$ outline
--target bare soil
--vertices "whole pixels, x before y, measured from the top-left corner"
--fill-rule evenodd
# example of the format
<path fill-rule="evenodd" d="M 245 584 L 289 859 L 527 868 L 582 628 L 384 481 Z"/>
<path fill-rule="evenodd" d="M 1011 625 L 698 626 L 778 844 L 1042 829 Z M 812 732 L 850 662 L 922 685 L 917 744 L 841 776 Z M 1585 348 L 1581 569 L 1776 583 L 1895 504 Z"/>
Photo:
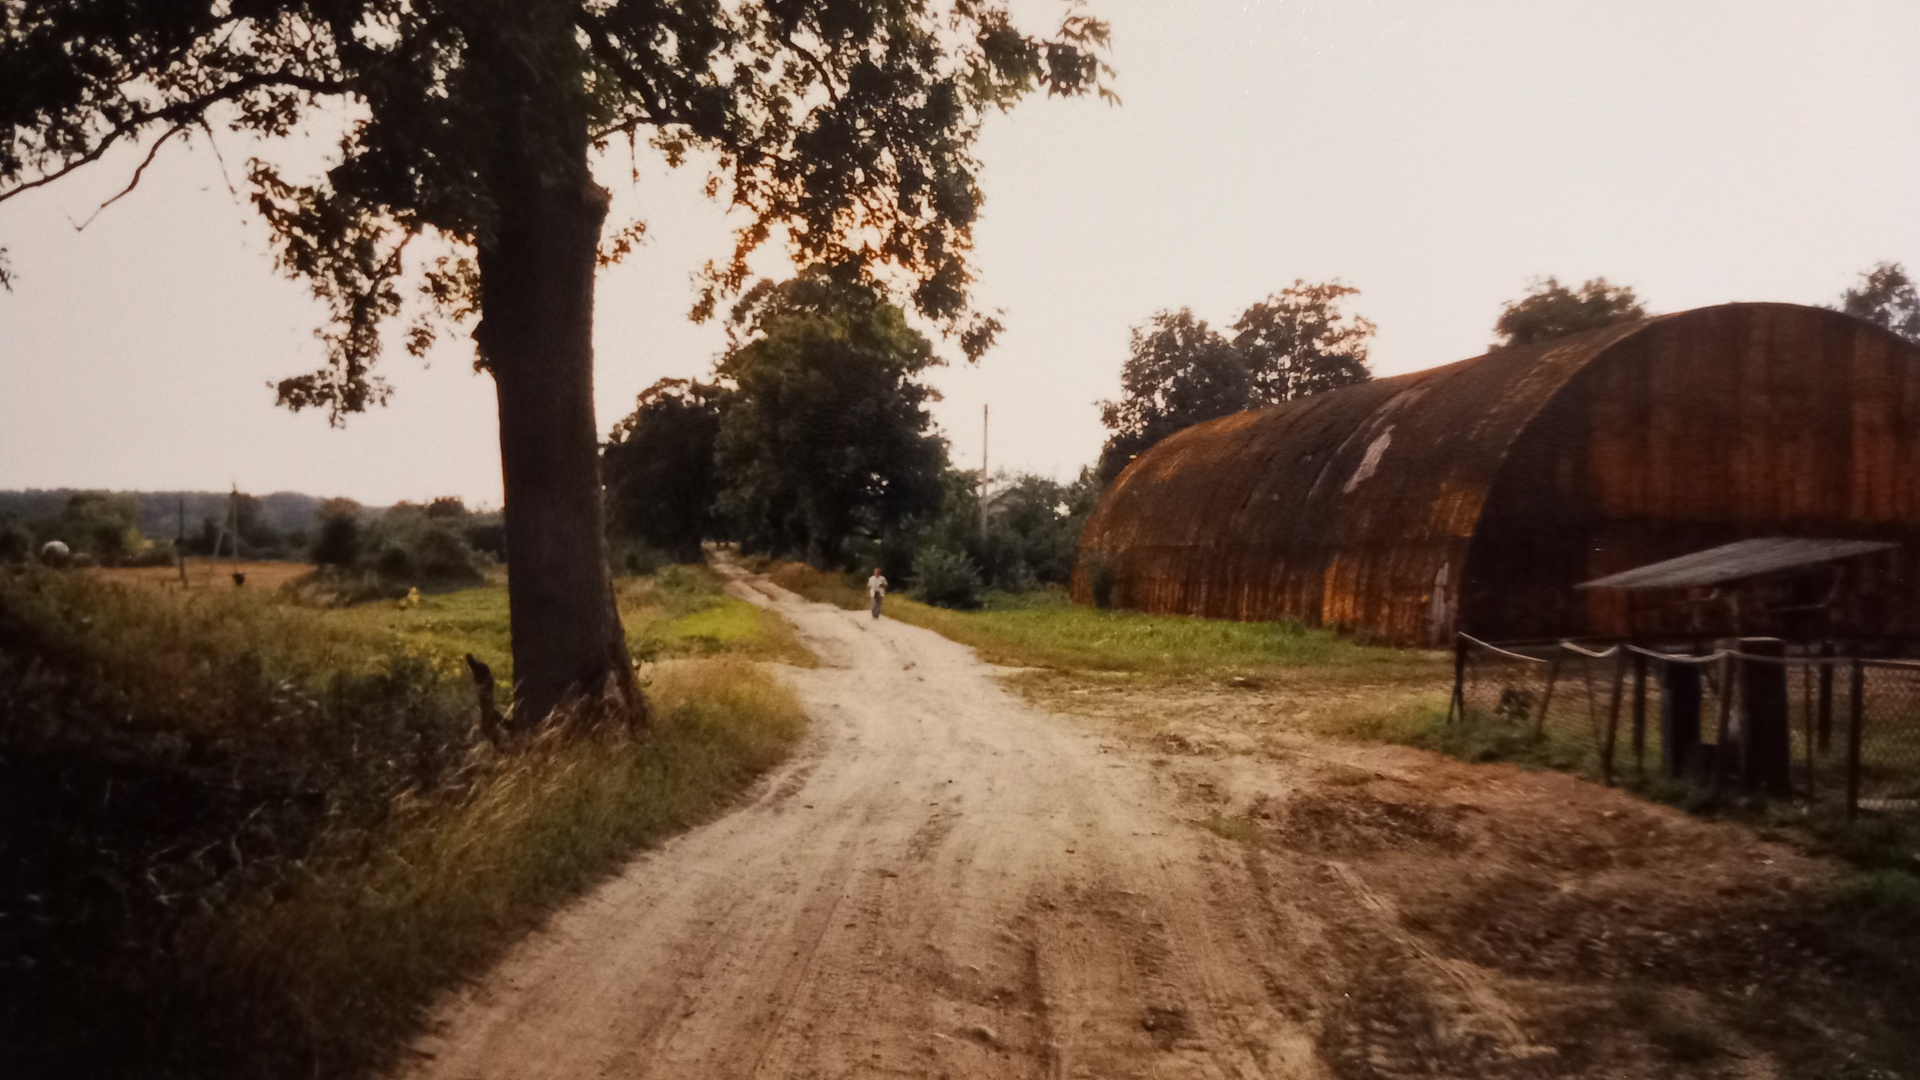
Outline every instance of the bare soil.
<path fill-rule="evenodd" d="M 922 629 L 812 603 L 756 579 L 750 596 L 787 616 L 823 661 L 817 670 L 784 669 L 816 721 L 809 747 L 733 814 L 655 849 L 520 946 L 491 976 L 445 1003 L 404 1074 L 423 1078 L 1050 1077 L 1781 1077 L 1809 1075 L 1808 1046 L 1830 1061 L 1851 1038 L 1827 1021 L 1836 969 L 1803 915 L 1830 867 L 1741 827 L 1703 822 L 1564 775 L 1461 763 L 1411 749 L 1350 743 L 1289 728 L 1286 692 L 1163 687 L 1076 694 L 1071 687 L 1027 688 L 1070 717 L 1015 694 L 968 650 Z"/>
<path fill-rule="evenodd" d="M 312 565 L 300 562 L 280 561 L 245 561 L 237 565 L 225 560 L 217 561 L 196 556 L 187 558 L 187 587 L 191 589 L 234 588 L 230 575 L 237 570 L 244 575 L 248 586 L 264 589 L 278 588 L 311 571 Z M 103 580 L 123 584 L 147 585 L 166 591 L 180 587 L 180 571 L 175 565 L 146 567 L 95 568 L 84 571 Z"/>

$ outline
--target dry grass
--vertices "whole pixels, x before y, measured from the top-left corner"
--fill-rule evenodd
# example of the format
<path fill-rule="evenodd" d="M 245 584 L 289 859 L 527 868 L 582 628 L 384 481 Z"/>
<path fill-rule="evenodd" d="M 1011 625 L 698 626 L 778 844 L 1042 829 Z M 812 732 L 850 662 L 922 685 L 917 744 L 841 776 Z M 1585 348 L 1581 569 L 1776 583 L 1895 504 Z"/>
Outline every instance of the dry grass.
<path fill-rule="evenodd" d="M 758 559 L 747 562 L 748 569 L 766 573 L 774 583 L 814 601 L 832 604 L 850 610 L 864 610 L 868 604 L 864 589 L 851 582 L 848 575 L 818 570 L 804 563 L 792 562 L 776 562 L 763 565 Z"/>
<path fill-rule="evenodd" d="M 276 589 L 289 584 L 312 571 L 311 564 L 283 561 L 243 561 L 236 565 L 226 560 L 214 560 L 191 556 L 186 559 L 186 582 L 183 588 L 179 571 L 175 566 L 95 568 L 79 572 L 105 582 L 146 585 L 165 591 L 183 590 L 190 592 L 198 590 L 230 591 L 235 588 L 230 576 L 236 569 L 245 575 L 246 583 L 243 588 L 259 591 Z"/>
<path fill-rule="evenodd" d="M 724 593 L 724 581 L 707 566 L 672 566 L 651 577 L 622 579 L 619 586 L 622 616 L 636 655 L 665 656 L 697 656 L 724 653 L 805 667 L 817 666 L 817 659 L 801 642 L 791 626 L 774 613 Z"/>
<path fill-rule="evenodd" d="M 514 938 L 649 842 L 711 815 L 793 746 L 805 721 L 793 695 L 738 655 L 782 647 L 756 632 L 682 650 L 714 656 L 658 664 L 650 675 L 659 723 L 644 740 L 616 732 L 542 741 L 528 751 L 499 757 L 474 738 L 472 694 L 458 658 L 464 649 L 505 651 L 504 600 L 497 585 L 427 599 L 417 606 L 379 604 L 344 610 L 303 608 L 251 587 L 179 591 L 111 584 L 85 574 L 0 575 L 0 986 L 0 1075 L 350 1076 L 395 1053 L 438 990 L 477 973 Z M 680 616 L 634 596 L 629 609 L 656 621 L 671 644 Z"/>
<path fill-rule="evenodd" d="M 804 730 L 805 717 L 791 693 L 754 666 L 735 659 L 676 662 L 657 675 L 651 687 L 658 713 L 655 731 L 640 741 L 615 731 L 583 739 L 550 740 L 510 759 L 479 762 L 488 775 L 468 799 L 449 805 L 402 802 L 380 850 L 369 859 L 350 848 L 320 856 L 312 882 L 279 900 L 257 899 L 220 923 L 218 939 L 207 942 L 212 966 L 244 993 L 255 1031 L 274 1033 L 276 1045 L 266 1049 L 288 1067 L 340 1076 L 386 1058 L 418 1026 L 436 991 L 479 971 L 554 908 L 618 868 L 633 850 L 707 819 L 756 776 L 783 758 Z"/>

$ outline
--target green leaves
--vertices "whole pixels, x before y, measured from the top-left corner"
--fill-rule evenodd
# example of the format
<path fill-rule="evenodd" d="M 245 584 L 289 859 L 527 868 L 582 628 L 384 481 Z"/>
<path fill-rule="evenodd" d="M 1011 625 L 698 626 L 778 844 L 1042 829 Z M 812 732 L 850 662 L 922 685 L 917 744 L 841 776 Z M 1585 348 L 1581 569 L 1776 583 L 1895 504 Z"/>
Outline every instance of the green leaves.
<path fill-rule="evenodd" d="M 1230 341 L 1193 316 L 1191 309 L 1163 310 L 1132 331 L 1131 354 L 1122 369 L 1123 395 L 1118 401 L 1101 402 L 1102 422 L 1112 432 L 1099 460 L 1101 481 L 1110 483 L 1138 455 L 1173 432 L 1210 419 L 1369 380 L 1366 344 L 1377 328 L 1368 319 L 1342 311 L 1341 302 L 1359 290 L 1335 283 L 1310 283 L 1300 280 L 1248 308 L 1231 328 L 1236 334 Z"/>
<path fill-rule="evenodd" d="M 1533 282 L 1526 297 L 1505 305 L 1495 325 L 1498 339 L 1490 348 L 1526 345 L 1646 317 L 1648 313 L 1638 300 L 1631 287 L 1610 285 L 1604 278 L 1591 279 L 1575 290 L 1562 285 L 1550 276 Z"/>
<path fill-rule="evenodd" d="M 720 485 L 719 507 L 748 549 L 805 556 L 819 566 L 838 560 L 846 543 L 857 535 L 876 536 L 908 516 L 932 513 L 939 505 L 946 446 L 933 432 L 925 405 L 934 395 L 916 379 L 934 360 L 929 342 L 907 324 L 901 311 L 864 286 L 817 272 L 778 286 L 760 285 L 743 297 L 731 320 L 735 342 L 717 372 L 733 388 L 723 410 L 716 452 Z"/>
<path fill-rule="evenodd" d="M 317 126 L 338 131 L 340 160 L 320 178 L 294 182 L 274 160 L 250 168 L 255 203 L 273 229 L 282 271 L 309 282 L 329 307 L 324 370 L 279 384 L 283 405 L 328 408 L 335 420 L 385 400 L 388 388 L 373 374 L 384 324 L 403 312 L 403 280 L 430 272 L 398 259 L 410 238 L 425 234 L 469 259 L 528 185 L 592 184 L 597 154 L 615 138 L 645 139 L 673 165 L 698 163 L 709 170 L 708 191 L 743 213 L 730 255 L 707 266 L 698 318 L 749 283 L 748 258 L 767 242 L 784 242 L 801 265 L 856 266 L 859 282 L 907 297 L 974 357 L 991 343 L 998 323 L 969 307 L 971 231 L 982 202 L 974 147 L 982 117 L 1032 92 L 1110 95 L 1106 25 L 1072 1 L 1050 36 L 1017 30 L 1003 2 L 824 0 L 254 0 L 229 4 L 191 0 L 6 0 L 0 39 L 0 202 L 88 165 L 122 142 L 149 146 L 163 131 L 224 129 L 260 139 L 310 138 Z M 479 313 L 475 275 L 427 276 L 428 309 L 457 324 Z M 618 259 L 639 233 L 617 221 L 603 256 Z M 431 318 L 408 332 L 415 352 L 435 340 Z"/>
<path fill-rule="evenodd" d="M 1920 343 L 1920 294 L 1902 264 L 1882 261 L 1860 276 L 1860 282 L 1842 295 L 1840 310 L 1888 329 L 1911 342 Z M 0 262 L 0 282 L 4 282 L 4 264 Z"/>

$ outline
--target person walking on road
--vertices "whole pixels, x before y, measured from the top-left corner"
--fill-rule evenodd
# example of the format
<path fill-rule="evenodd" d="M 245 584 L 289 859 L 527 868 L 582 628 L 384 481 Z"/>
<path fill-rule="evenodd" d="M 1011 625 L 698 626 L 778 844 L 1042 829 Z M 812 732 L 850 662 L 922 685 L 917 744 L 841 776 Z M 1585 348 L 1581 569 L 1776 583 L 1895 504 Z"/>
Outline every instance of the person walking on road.
<path fill-rule="evenodd" d="M 882 600 L 887 588 L 887 580 L 882 574 L 880 568 L 876 567 L 867 582 L 867 589 L 870 596 L 872 617 L 877 620 L 881 616 Z"/>

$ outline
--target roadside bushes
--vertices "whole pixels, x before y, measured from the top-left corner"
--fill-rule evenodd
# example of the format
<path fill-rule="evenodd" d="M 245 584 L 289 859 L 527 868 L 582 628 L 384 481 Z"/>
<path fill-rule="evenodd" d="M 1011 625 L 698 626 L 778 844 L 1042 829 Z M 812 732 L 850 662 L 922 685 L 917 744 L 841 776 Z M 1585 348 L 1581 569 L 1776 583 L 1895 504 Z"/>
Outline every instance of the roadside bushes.
<path fill-rule="evenodd" d="M 936 606 L 960 609 L 970 609 L 980 607 L 982 584 L 978 569 L 965 553 L 942 547 L 930 546 L 919 551 L 913 565 L 914 591 L 918 599 Z"/>
<path fill-rule="evenodd" d="M 457 787 L 469 739 L 468 695 L 451 673 L 420 657 L 369 650 L 365 643 L 326 633 L 241 593 L 219 593 L 172 605 L 149 593 L 66 575 L 32 572 L 0 582 L 0 911 L 0 1074 L 70 1076 L 73 1062 L 93 1062 L 89 1075 L 192 1075 L 197 1048 L 172 1042 L 168 1029 L 193 1030 L 199 1010 L 235 1008 L 217 979 L 200 985 L 210 932 L 202 919 L 242 897 L 294 889 L 310 875 L 324 836 L 339 844 L 378 828 L 400 792 Z"/>
<path fill-rule="evenodd" d="M 0 574 L 0 1076 L 349 1077 L 389 1064 L 438 992 L 476 973 L 556 905 L 620 865 L 636 846 L 702 819 L 789 750 L 805 722 L 794 696 L 756 668 L 727 661 L 680 661 L 653 679 L 656 725 L 645 742 L 615 730 L 543 738 L 522 752 L 500 755 L 475 734 L 473 694 L 458 653 L 474 635 L 432 638 L 449 627 L 393 608 L 327 612 L 286 604 L 267 591 L 203 590 L 185 595 L 30 569 Z M 706 587 L 690 578 L 660 583 L 674 597 Z"/>

